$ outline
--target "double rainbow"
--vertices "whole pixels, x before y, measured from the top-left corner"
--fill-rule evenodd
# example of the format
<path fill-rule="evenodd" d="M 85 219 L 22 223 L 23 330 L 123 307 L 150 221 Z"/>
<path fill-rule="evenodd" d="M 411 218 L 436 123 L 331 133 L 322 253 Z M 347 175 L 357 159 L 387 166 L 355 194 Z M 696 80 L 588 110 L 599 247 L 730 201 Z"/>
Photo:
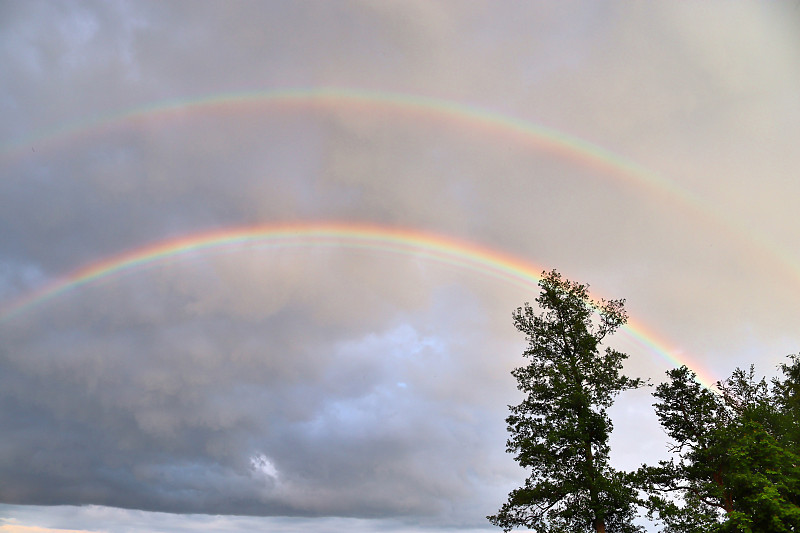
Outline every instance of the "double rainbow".
<path fill-rule="evenodd" d="M 390 112 L 402 115 L 419 115 L 441 121 L 462 124 L 467 128 L 494 134 L 508 135 L 574 162 L 598 170 L 600 176 L 611 177 L 642 189 L 676 205 L 684 216 L 689 215 L 728 232 L 736 241 L 743 241 L 758 254 L 776 259 L 776 265 L 800 287 L 800 263 L 794 252 L 777 244 L 772 237 L 755 231 L 747 225 L 733 220 L 677 184 L 658 175 L 625 157 L 579 137 L 523 119 L 474 106 L 447 100 L 406 94 L 343 88 L 295 88 L 280 90 L 233 92 L 187 99 L 166 100 L 88 119 L 65 124 L 55 128 L 38 132 L 0 148 L 0 160 L 31 154 L 31 149 L 35 144 L 64 143 L 92 134 L 142 121 L 154 121 L 197 114 L 225 114 L 240 111 L 296 109 L 317 109 L 372 113 L 377 112 Z"/>

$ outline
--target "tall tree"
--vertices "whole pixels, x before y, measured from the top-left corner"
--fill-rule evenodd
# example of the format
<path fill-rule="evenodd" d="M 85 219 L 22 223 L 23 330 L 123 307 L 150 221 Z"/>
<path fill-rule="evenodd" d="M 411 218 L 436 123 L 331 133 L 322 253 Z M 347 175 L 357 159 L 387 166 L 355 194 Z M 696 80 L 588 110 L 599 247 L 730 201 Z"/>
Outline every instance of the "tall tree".
<path fill-rule="evenodd" d="M 786 378 L 774 380 L 771 389 L 765 379 L 756 380 L 752 366 L 748 372 L 738 369 L 726 380 L 718 383 L 719 394 L 703 388 L 686 366 L 667 372 L 672 381 L 658 386 L 654 395 L 659 400 L 655 405 L 660 422 L 673 441 L 671 448 L 679 460 L 663 461 L 656 467 L 644 467 L 639 471 L 645 490 L 650 493 L 648 505 L 651 517 L 657 515 L 666 525 L 666 532 L 694 533 L 698 532 L 786 533 L 800 531 L 800 457 L 796 439 L 798 434 L 796 409 L 800 363 L 793 357 L 793 365 L 781 365 Z"/>
<path fill-rule="evenodd" d="M 642 530 L 631 522 L 636 514 L 637 494 L 628 481 L 626 474 L 614 470 L 609 463 L 609 437 L 613 426 L 606 412 L 619 392 L 641 386 L 641 380 L 628 378 L 620 373 L 626 355 L 608 347 L 601 351 L 602 341 L 627 321 L 623 300 L 593 301 L 588 294 L 588 286 L 572 282 L 554 271 L 544 274 L 540 283 L 541 292 L 536 301 L 542 310 L 540 315 L 527 303 L 512 314 L 516 328 L 525 334 L 529 344 L 523 355 L 529 360 L 529 364 L 511 371 L 526 398 L 518 406 L 509 406 L 507 452 L 516 454 L 515 461 L 531 471 L 523 486 L 514 490 L 496 515 L 488 516 L 489 521 L 507 532 L 516 527 L 526 527 L 538 533 L 573 533 L 583 531 L 626 533 Z"/>

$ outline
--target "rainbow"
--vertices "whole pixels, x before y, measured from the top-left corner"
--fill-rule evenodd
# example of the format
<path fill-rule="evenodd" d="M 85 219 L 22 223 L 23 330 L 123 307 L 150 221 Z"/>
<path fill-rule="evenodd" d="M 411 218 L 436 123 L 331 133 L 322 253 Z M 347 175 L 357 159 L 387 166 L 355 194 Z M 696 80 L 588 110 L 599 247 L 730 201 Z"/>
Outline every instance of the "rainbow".
<path fill-rule="evenodd" d="M 335 88 L 297 88 L 282 90 L 235 92 L 189 99 L 168 100 L 136 107 L 119 112 L 65 124 L 49 130 L 40 131 L 4 147 L 0 152 L 3 157 L 29 154 L 31 145 L 69 140 L 80 135 L 107 130 L 133 122 L 183 116 L 188 112 L 226 113 L 239 108 L 251 109 L 255 106 L 274 108 L 362 109 L 369 111 L 390 111 L 434 117 L 510 135 L 583 164 L 649 189 L 661 190 L 685 203 L 698 205 L 698 201 L 687 191 L 649 171 L 631 160 L 588 141 L 559 130 L 493 111 L 448 100 L 397 93 Z"/>
<path fill-rule="evenodd" d="M 105 278 L 143 269 L 167 262 L 199 254 L 220 253 L 233 250 L 326 247 L 367 250 L 408 255 L 455 267 L 514 284 L 528 291 L 537 285 L 545 268 L 500 251 L 453 238 L 415 230 L 354 223 L 320 222 L 264 225 L 234 228 L 200 233 L 162 241 L 116 255 L 81 268 L 34 291 L 0 308 L 0 325 L 61 295 Z M 674 366 L 686 365 L 695 370 L 702 385 L 713 390 L 715 381 L 679 356 L 652 332 L 631 319 L 623 329 L 632 340 Z"/>
<path fill-rule="evenodd" d="M 85 120 L 71 122 L 52 129 L 40 131 L 0 149 L 0 160 L 30 154 L 34 145 L 69 141 L 82 135 L 101 132 L 135 122 L 180 117 L 190 112 L 224 113 L 261 106 L 266 109 L 305 109 L 383 111 L 420 115 L 463 124 L 468 128 L 476 128 L 511 136 L 573 161 L 672 201 L 681 209 L 739 239 L 743 238 L 759 254 L 773 257 L 784 272 L 800 287 L 800 264 L 793 253 L 777 244 L 774 239 L 726 216 L 688 191 L 650 171 L 631 160 L 591 142 L 555 129 L 497 112 L 448 100 L 397 93 L 338 88 L 296 88 L 279 90 L 233 92 L 194 98 L 161 101 Z"/>

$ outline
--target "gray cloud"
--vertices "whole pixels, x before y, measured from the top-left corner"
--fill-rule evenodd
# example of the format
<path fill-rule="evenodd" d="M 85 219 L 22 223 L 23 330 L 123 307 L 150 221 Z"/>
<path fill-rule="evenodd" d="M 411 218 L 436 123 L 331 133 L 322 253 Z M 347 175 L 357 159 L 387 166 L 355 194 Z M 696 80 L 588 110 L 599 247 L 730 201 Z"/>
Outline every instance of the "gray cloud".
<path fill-rule="evenodd" d="M 603 297 L 626 297 L 631 316 L 679 352 L 671 354 L 723 377 L 735 366 L 754 362 L 767 374 L 786 352 L 797 352 L 795 299 L 800 289 L 794 204 L 800 63 L 796 11 L 791 2 L 757 6 L 723 4 L 638 6 L 614 2 L 534 6 L 477 2 L 294 3 L 24 2 L 0 7 L 0 228 L 0 307 L 82 267 L 168 239 L 218 229 L 279 222 L 341 220 L 410 228 L 471 241 L 587 282 Z M 18 517 L 24 505 L 97 505 L 98 523 L 115 524 L 110 506 L 144 511 L 297 517 L 280 525 L 290 531 L 341 525 L 362 530 L 481 526 L 522 476 L 503 451 L 505 406 L 518 400 L 509 370 L 520 361 L 524 340 L 512 329 L 509 312 L 537 292 L 416 256 L 368 250 L 320 247 L 229 251 L 161 263 L 77 287 L 0 324 L 0 500 Z M 227 104 L 180 108 L 180 102 L 241 92 L 328 86 L 417 95 L 472 106 L 584 139 L 617 154 L 604 166 L 493 124 L 397 106 L 250 104 L 229 97 Z M 626 395 L 615 408 L 615 461 L 630 467 L 664 453 L 646 393 Z M 623 334 L 631 373 L 659 380 L 670 363 Z M 618 164 L 627 157 L 649 169 L 668 186 L 623 174 Z M 219 518 L 221 531 L 250 529 L 249 519 Z M 172 531 L 212 520 L 169 518 Z M 82 513 L 73 526 L 91 530 L 91 519 Z M 68 517 L 42 527 L 70 527 Z M 170 112 L 153 111 L 163 102 L 173 102 Z"/>

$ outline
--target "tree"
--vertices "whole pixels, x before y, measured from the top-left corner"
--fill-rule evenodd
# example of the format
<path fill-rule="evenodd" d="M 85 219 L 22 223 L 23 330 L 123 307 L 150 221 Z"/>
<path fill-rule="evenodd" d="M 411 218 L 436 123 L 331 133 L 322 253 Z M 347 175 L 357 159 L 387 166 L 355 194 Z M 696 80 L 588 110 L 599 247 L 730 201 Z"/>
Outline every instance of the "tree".
<path fill-rule="evenodd" d="M 658 385 L 654 396 L 661 401 L 655 404 L 656 414 L 667 433 L 674 441 L 669 450 L 679 455 L 679 461 L 661 461 L 657 467 L 643 466 L 639 472 L 643 487 L 650 495 L 647 506 L 651 517 L 657 514 L 667 526 L 665 533 L 677 532 L 694 533 L 707 532 L 718 520 L 720 512 L 727 512 L 731 507 L 729 496 L 724 490 L 723 477 L 728 461 L 724 443 L 718 441 L 724 436 L 714 431 L 715 425 L 723 420 L 725 414 L 717 395 L 700 384 L 693 373 L 685 366 L 667 372 L 672 381 Z"/>
<path fill-rule="evenodd" d="M 554 271 L 544 273 L 540 284 L 541 292 L 536 301 L 544 312 L 537 315 L 528 303 L 514 311 L 513 318 L 517 329 L 526 334 L 529 345 L 523 354 L 530 363 L 512 371 L 520 390 L 528 396 L 518 406 L 509 406 L 507 452 L 516 454 L 515 461 L 531 471 L 523 487 L 514 490 L 496 515 L 488 516 L 489 521 L 508 532 L 515 527 L 526 527 L 538 533 L 572 533 L 589 530 L 602 533 L 607 530 L 622 533 L 642 531 L 631 523 L 636 514 L 637 493 L 624 473 L 616 471 L 609 464 L 609 438 L 613 426 L 606 412 L 619 392 L 641 386 L 642 380 L 629 378 L 619 373 L 627 355 L 610 348 L 600 351 L 602 341 L 627 322 L 623 300 L 593 301 L 588 294 L 588 286 L 569 281 Z"/>
<path fill-rule="evenodd" d="M 667 525 L 665 532 L 693 533 L 698 532 L 788 533 L 800 531 L 800 457 L 797 445 L 797 408 L 800 362 L 792 357 L 793 365 L 780 365 L 787 378 L 774 380 L 771 390 L 765 379 L 756 380 L 752 365 L 748 373 L 737 368 L 727 380 L 717 383 L 720 393 L 701 387 L 694 373 L 684 366 L 667 372 L 672 381 L 658 386 L 654 395 L 659 400 L 655 405 L 656 413 L 669 436 L 674 440 L 670 450 L 678 456 L 678 461 L 661 461 L 657 467 L 643 466 L 638 473 L 644 489 L 649 493 L 648 505 L 650 517 L 657 515 Z"/>

